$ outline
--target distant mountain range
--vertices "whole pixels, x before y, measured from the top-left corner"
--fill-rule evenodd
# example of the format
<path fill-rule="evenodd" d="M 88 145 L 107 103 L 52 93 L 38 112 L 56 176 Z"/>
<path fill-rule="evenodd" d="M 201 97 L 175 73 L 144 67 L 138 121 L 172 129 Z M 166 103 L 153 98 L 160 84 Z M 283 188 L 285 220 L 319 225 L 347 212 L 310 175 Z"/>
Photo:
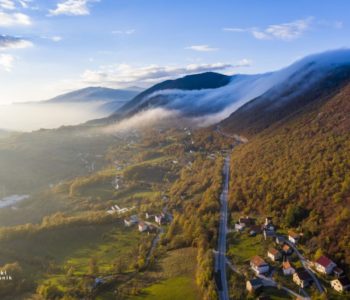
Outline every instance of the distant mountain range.
<path fill-rule="evenodd" d="M 266 127 L 265 113 L 270 112 L 271 117 L 276 121 L 301 107 L 307 103 L 330 92 L 349 77 L 350 50 L 337 50 L 309 56 L 296 62 L 288 67 L 278 71 L 254 75 L 240 75 L 228 76 L 211 72 L 186 76 L 180 79 L 164 81 L 140 93 L 119 108 L 109 117 L 99 121 L 103 123 L 124 119 L 140 112 L 156 108 L 162 108 L 170 110 L 174 110 L 187 117 L 195 117 L 208 118 L 212 124 L 222 121 L 236 111 L 237 115 L 222 123 L 226 127 L 241 129 L 251 122 L 259 123 L 261 128 Z"/>
<path fill-rule="evenodd" d="M 105 113 L 107 117 L 89 122 L 89 124 L 108 124 L 119 121 L 148 110 L 159 108 L 171 111 L 176 111 L 180 116 L 200 118 L 206 121 L 207 125 L 220 123 L 220 125 L 230 131 L 248 135 L 261 130 L 297 111 L 307 104 L 330 94 L 347 80 L 350 75 L 350 50 L 342 49 L 309 56 L 279 71 L 253 75 L 244 75 L 240 74 L 229 76 L 212 72 L 190 75 L 178 79 L 164 81 L 145 90 L 135 87 L 124 89 L 113 89 L 101 87 L 89 87 L 61 95 L 40 103 L 51 104 L 88 103 L 100 103 L 97 108 L 101 112 Z"/>
<path fill-rule="evenodd" d="M 137 87 L 132 87 L 125 89 L 114 89 L 102 87 L 89 87 L 81 89 L 75 91 L 60 95 L 51 99 L 41 102 L 43 103 L 56 104 L 79 103 L 97 102 L 101 102 L 99 109 L 105 111 L 109 113 L 113 113 L 130 100 L 140 93 L 144 89 Z"/>
<path fill-rule="evenodd" d="M 155 85 L 139 94 L 126 104 L 119 110 L 114 114 L 117 115 L 130 114 L 135 113 L 142 109 L 153 106 L 160 106 L 168 104 L 163 97 L 157 95 L 156 93 L 162 91 L 189 91 L 209 89 L 214 89 L 222 87 L 230 83 L 232 77 L 212 72 L 207 72 L 205 73 L 185 76 L 185 77 L 173 80 L 168 80 Z"/>

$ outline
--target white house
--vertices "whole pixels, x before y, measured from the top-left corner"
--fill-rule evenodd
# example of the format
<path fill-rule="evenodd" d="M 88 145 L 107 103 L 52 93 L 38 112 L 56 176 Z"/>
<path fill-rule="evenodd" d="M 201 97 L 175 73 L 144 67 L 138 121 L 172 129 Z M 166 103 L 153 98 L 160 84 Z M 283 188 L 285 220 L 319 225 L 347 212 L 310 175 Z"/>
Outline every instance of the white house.
<path fill-rule="evenodd" d="M 138 223 L 139 219 L 138 221 L 138 216 L 136 215 L 132 215 L 130 218 L 124 219 L 124 222 L 125 226 L 129 227 Z"/>
<path fill-rule="evenodd" d="M 293 280 L 296 284 L 302 288 L 308 287 L 312 282 L 313 281 L 312 278 L 306 270 L 302 269 L 298 269 L 293 275 Z"/>
<path fill-rule="evenodd" d="M 251 292 L 251 293 L 259 289 L 264 286 L 263 285 L 262 280 L 259 278 L 256 278 L 252 279 L 248 281 L 246 281 L 246 289 L 249 291 L 247 292 Z"/>
<path fill-rule="evenodd" d="M 299 234 L 294 232 L 295 231 L 291 231 L 288 233 L 288 237 L 289 241 L 295 244 L 297 243 L 300 238 L 300 235 Z"/>
<path fill-rule="evenodd" d="M 269 257 L 272 261 L 276 261 L 280 259 L 281 259 L 282 255 L 281 254 L 278 250 L 274 248 L 270 248 L 267 253 L 268 259 Z"/>
<path fill-rule="evenodd" d="M 342 293 L 342 292 L 350 290 L 350 282 L 347 277 L 342 277 L 331 281 L 331 285 L 333 288 L 335 290 Z"/>
<path fill-rule="evenodd" d="M 269 265 L 259 256 L 255 256 L 251 259 L 250 264 L 250 265 L 253 271 L 257 274 L 263 274 L 268 272 L 269 270 Z"/>
<path fill-rule="evenodd" d="M 148 230 L 148 225 L 145 223 L 144 222 L 140 222 L 138 226 L 138 230 L 141 232 L 144 232 Z"/>
<path fill-rule="evenodd" d="M 160 215 L 155 215 L 155 222 L 160 225 L 165 224 L 166 222 L 165 216 L 162 214 Z"/>
<path fill-rule="evenodd" d="M 285 276 L 292 275 L 295 273 L 295 269 L 292 266 L 289 261 L 284 261 L 282 265 L 283 271 L 283 273 Z"/>
<path fill-rule="evenodd" d="M 280 236 L 277 236 L 275 241 L 276 241 L 277 244 L 283 244 L 284 242 L 284 238 Z"/>
<path fill-rule="evenodd" d="M 331 274 L 334 268 L 338 266 L 331 260 L 327 257 L 326 256 L 322 256 L 316 260 L 314 264 L 315 267 L 318 272 L 325 274 Z"/>
<path fill-rule="evenodd" d="M 244 230 L 245 226 L 245 224 L 243 223 L 235 223 L 235 229 L 236 231 L 240 231 Z"/>

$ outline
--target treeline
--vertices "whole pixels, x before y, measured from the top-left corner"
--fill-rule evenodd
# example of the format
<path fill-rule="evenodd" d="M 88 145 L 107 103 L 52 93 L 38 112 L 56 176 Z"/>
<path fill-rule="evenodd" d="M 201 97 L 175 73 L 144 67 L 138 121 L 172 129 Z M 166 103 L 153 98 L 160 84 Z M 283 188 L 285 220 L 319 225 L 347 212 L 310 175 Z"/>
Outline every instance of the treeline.
<path fill-rule="evenodd" d="M 43 231 L 66 227 L 73 226 L 87 225 L 106 224 L 111 223 L 116 221 L 116 216 L 111 215 L 107 215 L 104 211 L 100 212 L 89 212 L 75 216 L 67 216 L 64 214 L 59 212 L 49 216 L 44 217 L 40 224 L 33 224 L 29 223 L 27 224 L 9 227 L 0 227 L 0 241 L 4 241 L 12 239 L 16 239 L 31 236 Z"/>
<path fill-rule="evenodd" d="M 248 144 L 241 146 L 233 152 L 231 174 L 233 181 L 230 205 L 233 210 L 249 213 L 260 213 L 273 216 L 277 225 L 284 227 L 298 227 L 304 234 L 304 238 L 311 253 L 320 252 L 326 253 L 343 266 L 350 265 L 350 168 L 350 124 L 348 116 L 350 115 L 350 87 L 347 87 L 331 100 L 317 108 L 313 108 L 294 117 L 276 127 L 267 130 L 250 140 Z"/>
<path fill-rule="evenodd" d="M 168 249 L 176 249 L 191 246 L 197 248 L 197 258 L 196 281 L 202 292 L 203 299 L 217 299 L 216 285 L 214 279 L 214 255 L 212 250 L 216 248 L 217 240 L 217 233 L 220 207 L 219 198 L 222 182 L 222 170 L 223 162 L 221 158 L 215 161 L 206 159 L 205 156 L 198 155 L 193 164 L 191 169 L 183 169 L 179 178 L 172 187 L 170 195 L 169 209 L 175 211 L 174 218 L 166 234 L 161 241 Z"/>
<path fill-rule="evenodd" d="M 54 187 L 53 191 L 57 193 L 61 193 L 63 192 L 68 193 L 70 197 L 80 196 L 86 188 L 96 185 L 96 184 L 110 182 L 112 181 L 116 174 L 115 170 L 110 168 L 111 169 L 105 169 L 101 171 L 92 174 L 88 176 L 78 177 L 70 181 L 64 182 Z"/>

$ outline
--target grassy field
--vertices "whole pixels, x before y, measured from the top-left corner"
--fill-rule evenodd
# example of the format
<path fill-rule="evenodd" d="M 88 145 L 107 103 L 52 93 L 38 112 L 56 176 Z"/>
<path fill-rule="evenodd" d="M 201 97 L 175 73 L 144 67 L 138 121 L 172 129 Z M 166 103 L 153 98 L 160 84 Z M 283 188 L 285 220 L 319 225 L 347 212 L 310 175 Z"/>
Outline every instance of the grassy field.
<path fill-rule="evenodd" d="M 232 258 L 234 262 L 238 264 L 249 263 L 249 261 L 253 256 L 258 255 L 262 256 L 262 257 L 266 256 L 266 248 L 264 240 L 262 235 L 258 235 L 254 237 L 250 237 L 246 232 L 242 233 L 231 233 L 229 246 L 228 251 L 228 255 Z"/>
<path fill-rule="evenodd" d="M 190 300 L 199 299 L 196 294 L 193 288 L 193 279 L 183 276 L 184 277 L 178 276 L 178 277 L 166 280 L 161 282 L 162 283 L 155 284 L 143 290 L 141 295 L 129 299 L 136 300 L 146 299 L 149 300 L 160 300 L 158 299 L 167 300 L 172 300 L 185 299 Z"/>
<path fill-rule="evenodd" d="M 64 290 L 62 284 L 64 277 L 70 268 L 72 276 L 80 276 L 88 273 L 89 260 L 94 257 L 98 263 L 100 274 L 113 272 L 113 263 L 118 259 L 123 259 L 126 263 L 131 259 L 130 252 L 138 244 L 140 233 L 134 228 L 125 228 L 121 225 L 111 224 L 96 224 L 88 226 L 70 226 L 38 233 L 33 236 L 26 238 L 3 242 L 0 243 L 0 265 L 11 262 L 18 261 L 24 270 L 25 277 L 38 283 L 45 283 L 52 282 L 56 284 Z"/>
<path fill-rule="evenodd" d="M 186 248 L 168 252 L 166 256 L 159 263 L 156 267 L 156 271 L 151 271 L 144 274 L 145 277 L 150 276 L 153 278 L 159 278 L 156 282 L 143 289 L 139 295 L 134 297 L 131 297 L 130 300 L 154 300 L 158 299 L 171 300 L 183 299 L 190 300 L 200 300 L 199 291 L 196 285 L 195 280 L 196 254 L 196 250 L 192 248 Z"/>
<path fill-rule="evenodd" d="M 265 295 L 269 296 L 271 300 L 280 300 L 295 299 L 288 294 L 288 293 L 283 290 L 280 290 L 276 288 L 269 287 L 265 287 L 261 295 Z"/>

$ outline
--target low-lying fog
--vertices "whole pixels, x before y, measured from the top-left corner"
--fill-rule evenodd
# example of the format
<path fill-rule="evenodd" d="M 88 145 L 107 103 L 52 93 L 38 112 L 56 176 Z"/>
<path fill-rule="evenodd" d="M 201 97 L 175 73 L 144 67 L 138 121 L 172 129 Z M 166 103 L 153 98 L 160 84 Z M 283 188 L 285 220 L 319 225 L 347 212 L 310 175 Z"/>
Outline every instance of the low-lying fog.
<path fill-rule="evenodd" d="M 105 117 L 108 113 L 100 110 L 101 103 L 99 102 L 79 103 L 57 104 L 22 104 L 0 105 L 0 129 L 3 129 L 17 131 L 27 131 L 25 132 L 36 130 L 43 128 L 48 129 L 57 128 L 64 125 L 75 125 L 94 119 Z"/>

